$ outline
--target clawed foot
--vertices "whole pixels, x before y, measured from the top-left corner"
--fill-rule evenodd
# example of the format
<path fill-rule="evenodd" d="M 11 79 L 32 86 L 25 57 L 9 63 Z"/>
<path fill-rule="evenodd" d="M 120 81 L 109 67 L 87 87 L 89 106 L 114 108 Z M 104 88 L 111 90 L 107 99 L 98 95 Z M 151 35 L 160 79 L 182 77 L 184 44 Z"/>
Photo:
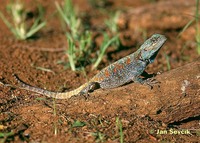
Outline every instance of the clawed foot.
<path fill-rule="evenodd" d="M 86 93 L 81 95 L 83 96 L 85 100 L 89 100 L 88 99 L 90 95 L 89 94 L 89 92 Z"/>
<path fill-rule="evenodd" d="M 154 85 L 162 83 L 158 81 L 154 78 L 149 78 L 145 80 L 144 83 L 146 85 L 150 87 L 150 89 L 152 89 Z"/>
<path fill-rule="evenodd" d="M 81 92 L 77 95 L 80 96 L 84 97 L 85 100 L 87 100 L 90 95 L 89 96 L 89 92 Z"/>

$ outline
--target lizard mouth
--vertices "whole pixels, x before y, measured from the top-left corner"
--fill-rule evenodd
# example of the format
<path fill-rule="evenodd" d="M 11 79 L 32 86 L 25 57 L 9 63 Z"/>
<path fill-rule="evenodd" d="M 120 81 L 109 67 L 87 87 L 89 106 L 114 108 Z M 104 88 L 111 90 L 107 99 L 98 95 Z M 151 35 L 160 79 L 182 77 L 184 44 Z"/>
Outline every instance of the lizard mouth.
<path fill-rule="evenodd" d="M 149 63 L 152 63 L 156 57 L 158 53 L 161 48 L 161 46 L 149 59 Z"/>

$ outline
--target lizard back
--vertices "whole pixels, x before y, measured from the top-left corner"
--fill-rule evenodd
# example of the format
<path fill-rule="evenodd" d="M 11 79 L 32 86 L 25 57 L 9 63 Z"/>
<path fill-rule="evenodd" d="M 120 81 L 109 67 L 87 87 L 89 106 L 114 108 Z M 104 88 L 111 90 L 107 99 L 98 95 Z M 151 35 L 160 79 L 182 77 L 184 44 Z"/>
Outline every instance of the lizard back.
<path fill-rule="evenodd" d="M 94 76 L 92 80 L 94 81 L 98 81 L 98 82 L 100 85 L 100 87 L 105 89 L 118 87 L 126 83 L 130 82 L 133 78 L 138 76 L 142 74 L 146 67 L 147 63 L 136 59 L 137 54 L 134 53 L 121 59 L 115 62 L 102 70 L 95 76 Z"/>

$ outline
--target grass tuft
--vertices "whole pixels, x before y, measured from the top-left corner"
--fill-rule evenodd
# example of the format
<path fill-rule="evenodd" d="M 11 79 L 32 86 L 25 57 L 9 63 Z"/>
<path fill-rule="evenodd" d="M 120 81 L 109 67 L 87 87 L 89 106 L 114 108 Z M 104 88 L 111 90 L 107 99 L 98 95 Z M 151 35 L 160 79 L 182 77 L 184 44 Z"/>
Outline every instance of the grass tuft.
<path fill-rule="evenodd" d="M 95 138 L 95 139 L 97 143 L 101 142 L 101 143 L 105 142 L 105 137 L 106 135 L 100 132 L 96 132 L 91 134 L 96 137 Z"/>
<path fill-rule="evenodd" d="M 120 137 L 120 143 L 123 143 L 124 141 L 124 137 L 123 132 L 121 119 L 120 121 L 119 117 L 117 117 L 116 120 L 116 127 L 118 128 Z"/>
<path fill-rule="evenodd" d="M 107 48 L 113 44 L 117 45 L 118 47 L 119 43 L 119 40 L 117 32 L 118 30 L 116 22 L 118 18 L 119 14 L 119 13 L 115 14 L 115 16 L 110 20 L 106 22 L 108 24 L 106 24 L 111 33 L 114 35 L 111 39 L 106 32 L 103 32 L 104 38 L 103 43 L 99 46 L 99 50 L 95 53 L 97 53 L 97 57 L 94 59 L 91 58 L 91 53 L 95 51 L 94 50 L 92 38 L 92 32 L 87 30 L 85 30 L 84 26 L 82 23 L 80 18 L 79 18 L 71 0 L 64 0 L 62 5 L 61 5 L 57 2 L 55 2 L 55 5 L 59 14 L 61 18 L 64 22 L 66 27 L 66 37 L 68 40 L 68 48 L 66 51 L 67 56 L 69 61 L 69 65 L 71 69 L 71 70 L 75 71 L 82 68 L 83 67 L 88 63 L 88 61 L 92 63 L 93 64 L 92 69 L 96 69 L 102 60 L 104 55 Z"/>
<path fill-rule="evenodd" d="M 13 2 L 7 5 L 7 10 L 11 17 L 12 21 L 13 22 L 9 22 L 5 16 L 0 11 L 0 17 L 6 25 L 14 35 L 17 39 L 24 40 L 25 40 L 32 37 L 41 29 L 46 25 L 46 22 L 42 20 L 43 18 L 43 8 L 40 6 L 38 6 L 38 10 L 39 14 L 34 21 L 34 23 L 30 26 L 29 27 L 27 22 L 28 16 L 28 12 L 25 8 L 23 3 L 22 2 L 18 0 L 18 1 Z"/>
<path fill-rule="evenodd" d="M 195 17 L 186 24 L 179 34 L 178 37 L 190 26 L 195 22 L 196 26 L 196 33 L 195 37 L 197 45 L 197 52 L 200 56 L 200 30 L 199 25 L 200 27 L 199 20 L 199 0 L 196 0 L 196 6 Z"/>

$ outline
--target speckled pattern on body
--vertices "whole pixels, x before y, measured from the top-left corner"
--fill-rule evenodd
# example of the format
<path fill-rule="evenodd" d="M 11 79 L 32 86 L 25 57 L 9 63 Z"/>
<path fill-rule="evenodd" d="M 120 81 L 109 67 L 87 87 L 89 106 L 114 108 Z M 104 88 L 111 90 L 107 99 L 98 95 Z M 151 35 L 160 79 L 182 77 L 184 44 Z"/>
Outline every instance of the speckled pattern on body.
<path fill-rule="evenodd" d="M 15 75 L 16 80 L 21 84 L 20 88 L 24 89 L 38 93 L 51 97 L 58 99 L 66 99 L 78 94 L 88 94 L 88 92 L 92 91 L 98 88 L 101 88 L 106 89 L 118 87 L 127 83 L 131 81 L 138 82 L 142 84 L 146 81 L 139 77 L 145 70 L 148 64 L 152 63 L 160 49 L 165 42 L 166 41 L 166 37 L 162 35 L 158 34 L 155 34 L 145 41 L 137 51 L 119 60 L 108 66 L 103 69 L 97 74 L 88 82 L 76 89 L 68 92 L 58 93 L 60 92 L 53 92 L 36 87 L 31 86 L 27 84 L 22 81 Z"/>

